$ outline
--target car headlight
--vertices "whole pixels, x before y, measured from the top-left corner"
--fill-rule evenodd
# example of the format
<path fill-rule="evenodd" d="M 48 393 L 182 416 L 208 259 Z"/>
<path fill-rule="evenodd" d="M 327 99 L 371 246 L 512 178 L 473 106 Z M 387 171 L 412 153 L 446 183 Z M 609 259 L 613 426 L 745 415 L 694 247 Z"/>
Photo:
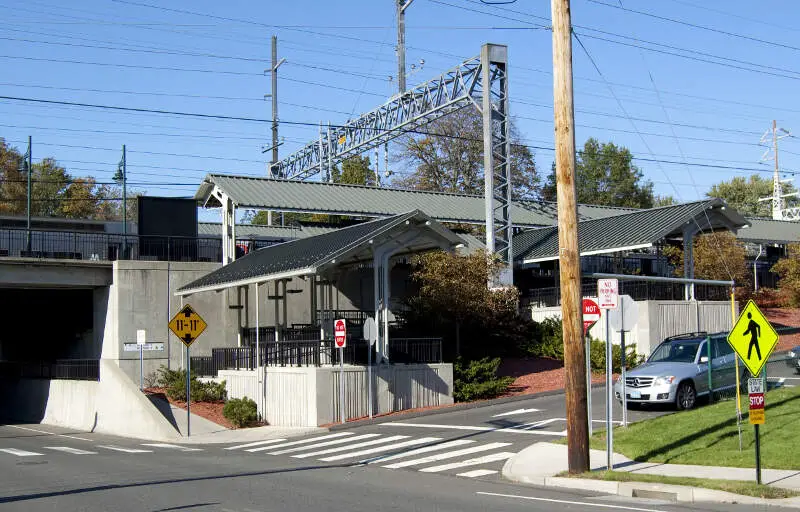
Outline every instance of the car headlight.
<path fill-rule="evenodd" d="M 788 356 L 789 358 L 793 358 L 796 357 L 797 354 L 793 351 L 789 351 Z"/>
<path fill-rule="evenodd" d="M 662 377 L 657 377 L 654 382 L 654 385 L 660 385 L 671 384 L 675 381 L 675 377 L 673 376 L 660 376 Z"/>

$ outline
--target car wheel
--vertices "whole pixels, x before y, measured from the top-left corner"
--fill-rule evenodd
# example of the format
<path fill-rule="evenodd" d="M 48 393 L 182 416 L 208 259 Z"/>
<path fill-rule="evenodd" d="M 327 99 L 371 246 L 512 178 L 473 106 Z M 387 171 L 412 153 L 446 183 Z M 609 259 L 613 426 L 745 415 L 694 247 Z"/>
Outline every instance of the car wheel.
<path fill-rule="evenodd" d="M 689 382 L 684 382 L 679 385 L 676 395 L 676 408 L 679 410 L 686 410 L 691 409 L 695 406 L 697 397 L 694 386 Z"/>

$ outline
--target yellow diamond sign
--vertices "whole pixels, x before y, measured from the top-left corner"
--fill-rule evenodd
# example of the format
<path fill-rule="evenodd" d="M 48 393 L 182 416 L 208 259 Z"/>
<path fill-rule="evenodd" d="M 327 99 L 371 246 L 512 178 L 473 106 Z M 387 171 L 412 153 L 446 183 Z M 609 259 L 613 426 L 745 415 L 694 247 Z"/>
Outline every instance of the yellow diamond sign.
<path fill-rule="evenodd" d="M 207 326 L 206 322 L 196 313 L 190 305 L 185 305 L 172 319 L 169 324 L 170 329 L 188 348 L 203 332 Z"/>
<path fill-rule="evenodd" d="M 753 301 L 749 300 L 727 338 L 729 343 L 755 378 L 759 375 L 777 343 L 779 338 L 778 334 Z"/>

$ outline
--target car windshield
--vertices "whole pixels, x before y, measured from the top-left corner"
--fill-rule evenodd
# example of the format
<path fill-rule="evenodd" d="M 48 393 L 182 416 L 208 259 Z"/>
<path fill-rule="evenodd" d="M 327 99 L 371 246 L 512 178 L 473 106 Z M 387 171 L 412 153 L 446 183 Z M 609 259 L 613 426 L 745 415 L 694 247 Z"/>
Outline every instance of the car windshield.
<path fill-rule="evenodd" d="M 691 363 L 695 361 L 695 357 L 702 340 L 677 340 L 662 343 L 652 354 L 649 359 L 649 362 L 680 362 Z"/>

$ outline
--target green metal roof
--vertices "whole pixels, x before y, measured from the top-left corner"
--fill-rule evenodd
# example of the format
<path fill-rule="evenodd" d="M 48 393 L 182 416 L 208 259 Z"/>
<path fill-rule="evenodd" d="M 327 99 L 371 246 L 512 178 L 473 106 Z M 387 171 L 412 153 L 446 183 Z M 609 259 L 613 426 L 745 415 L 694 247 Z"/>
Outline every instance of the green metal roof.
<path fill-rule="evenodd" d="M 481 224 L 485 223 L 485 210 L 484 197 L 468 195 L 339 184 L 305 181 L 286 180 L 215 174 L 209 174 L 204 180 L 195 196 L 198 201 L 207 206 L 219 206 L 219 201 L 212 193 L 215 186 L 226 193 L 238 207 L 280 211 L 288 211 L 345 215 L 382 217 L 396 215 L 414 209 L 424 211 L 432 218 L 442 222 Z M 511 208 L 511 217 L 515 226 L 526 227 L 554 225 L 553 215 L 515 204 Z"/>
<path fill-rule="evenodd" d="M 380 245 L 390 235 L 396 237 L 411 226 L 419 227 L 423 233 L 409 240 L 402 240 L 402 249 L 399 254 L 419 252 L 442 247 L 451 248 L 465 241 L 422 212 L 416 210 L 411 212 L 358 224 L 308 238 L 302 238 L 259 249 L 180 288 L 177 294 L 184 295 L 204 291 L 218 290 L 243 285 L 298 276 L 315 274 L 324 269 L 352 262 L 371 260 L 372 247 Z"/>
<path fill-rule="evenodd" d="M 749 228 L 740 230 L 737 234 L 737 238 L 743 242 L 756 243 L 768 243 L 783 244 L 800 242 L 800 222 L 776 220 L 766 218 L 748 217 L 747 219 L 751 225 Z"/>
<path fill-rule="evenodd" d="M 578 226 L 579 251 L 581 255 L 615 252 L 622 250 L 648 247 L 666 238 L 681 237 L 684 226 L 688 223 L 698 223 L 702 230 L 719 229 L 730 229 L 734 230 L 747 225 L 747 221 L 732 209 L 727 208 L 721 199 L 710 199 L 702 201 L 636 211 L 611 217 L 603 217 L 591 220 L 579 221 Z M 513 238 L 514 260 L 528 263 L 558 259 L 558 227 L 548 227 L 524 231 Z"/>

